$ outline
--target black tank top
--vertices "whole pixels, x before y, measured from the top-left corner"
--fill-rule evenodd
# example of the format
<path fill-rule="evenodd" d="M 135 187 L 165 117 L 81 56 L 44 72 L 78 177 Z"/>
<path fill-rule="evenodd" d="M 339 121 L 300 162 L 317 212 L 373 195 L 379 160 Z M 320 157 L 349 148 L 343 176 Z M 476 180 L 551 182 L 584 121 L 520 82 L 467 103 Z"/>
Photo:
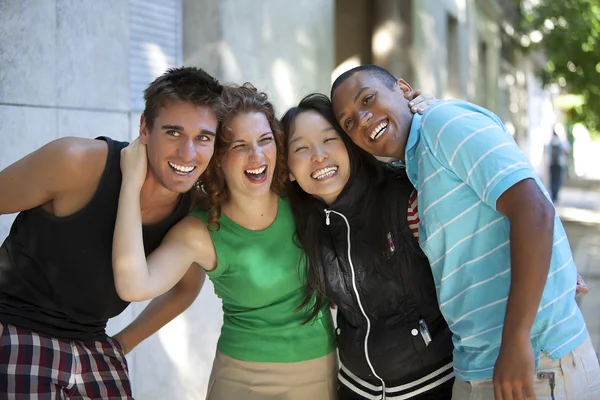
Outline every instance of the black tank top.
<path fill-rule="evenodd" d="M 72 215 L 65 217 L 55 217 L 39 207 L 19 213 L 11 228 L 10 233 L 0 248 L 0 321 L 58 338 L 76 340 L 96 340 L 105 337 L 105 327 L 108 319 L 119 314 L 130 304 L 120 299 L 115 289 L 112 268 L 112 243 L 122 177 L 120 167 L 120 152 L 128 143 L 114 141 L 108 138 L 98 138 L 108 142 L 108 153 L 107 162 L 96 193 L 85 207 Z M 157 247 L 169 229 L 189 212 L 191 201 L 187 193 L 181 199 L 174 213 L 163 222 L 143 227 L 144 246 L 147 255 Z"/>

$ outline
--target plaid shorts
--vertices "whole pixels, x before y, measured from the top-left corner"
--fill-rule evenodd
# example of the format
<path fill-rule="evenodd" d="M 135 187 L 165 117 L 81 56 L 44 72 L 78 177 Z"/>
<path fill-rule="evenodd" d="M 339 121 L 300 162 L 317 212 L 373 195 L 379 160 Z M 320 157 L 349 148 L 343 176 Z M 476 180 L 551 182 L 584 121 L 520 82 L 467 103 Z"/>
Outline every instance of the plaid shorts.
<path fill-rule="evenodd" d="M 109 337 L 98 341 L 74 341 L 57 339 L 41 335 L 26 329 L 7 324 L 0 323 L 0 400 L 48 399 L 133 399 L 126 360 L 124 354 L 116 340 Z"/>

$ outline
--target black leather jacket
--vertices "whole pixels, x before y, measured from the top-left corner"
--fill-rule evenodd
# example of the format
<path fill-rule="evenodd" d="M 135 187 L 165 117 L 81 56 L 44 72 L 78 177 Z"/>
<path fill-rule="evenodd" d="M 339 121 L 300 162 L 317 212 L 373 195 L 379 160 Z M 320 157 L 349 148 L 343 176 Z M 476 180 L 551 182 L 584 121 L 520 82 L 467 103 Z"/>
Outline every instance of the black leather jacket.
<path fill-rule="evenodd" d="M 359 171 L 334 204 L 322 211 L 329 231 L 322 234 L 323 255 L 327 263 L 327 296 L 338 306 L 337 321 L 337 341 L 340 359 L 343 367 L 362 379 L 379 385 L 402 384 L 420 379 L 450 362 L 453 348 L 450 331 L 440 312 L 431 270 L 427 259 L 420 249 L 408 226 L 407 213 L 409 198 L 414 189 L 405 175 L 400 175 L 387 171 L 382 204 L 365 204 L 365 192 L 370 190 L 369 177 Z M 369 244 L 365 221 L 369 218 L 368 207 L 382 207 L 393 210 L 386 245 L 389 260 L 397 265 L 397 271 L 388 277 L 377 272 L 370 263 L 374 251 Z"/>

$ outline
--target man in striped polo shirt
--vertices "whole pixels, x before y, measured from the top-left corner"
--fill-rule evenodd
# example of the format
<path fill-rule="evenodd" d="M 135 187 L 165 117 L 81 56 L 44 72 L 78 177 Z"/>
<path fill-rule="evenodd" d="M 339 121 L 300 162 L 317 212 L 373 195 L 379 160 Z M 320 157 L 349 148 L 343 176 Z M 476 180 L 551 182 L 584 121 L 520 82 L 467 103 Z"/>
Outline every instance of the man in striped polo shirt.
<path fill-rule="evenodd" d="M 438 101 L 421 115 L 411 113 L 404 95 L 413 91 L 405 81 L 374 65 L 364 65 L 342 74 L 333 84 L 331 95 L 335 114 L 342 128 L 358 146 L 377 156 L 398 158 L 405 163 L 408 175 L 418 192 L 419 210 L 419 241 L 431 264 L 441 310 L 454 334 L 454 361 L 456 377 L 453 400 L 479 399 L 514 400 L 538 398 L 580 400 L 600 399 L 600 370 L 583 317 L 575 301 L 577 273 L 564 229 L 541 182 L 498 117 L 486 109 L 461 101 Z"/>

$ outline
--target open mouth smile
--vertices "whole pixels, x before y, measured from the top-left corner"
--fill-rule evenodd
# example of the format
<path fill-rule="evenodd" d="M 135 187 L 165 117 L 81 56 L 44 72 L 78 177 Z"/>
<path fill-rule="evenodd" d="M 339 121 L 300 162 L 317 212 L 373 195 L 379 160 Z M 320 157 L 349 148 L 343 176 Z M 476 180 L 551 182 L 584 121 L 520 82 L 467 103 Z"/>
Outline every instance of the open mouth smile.
<path fill-rule="evenodd" d="M 315 179 L 316 180 L 324 180 L 332 177 L 337 174 L 338 170 L 338 166 L 329 166 L 313 171 L 311 174 L 311 178 Z"/>
<path fill-rule="evenodd" d="M 262 166 L 252 169 L 246 169 L 244 172 L 247 178 L 253 183 L 261 183 L 265 181 L 267 177 L 267 165 L 262 165 Z"/>
<path fill-rule="evenodd" d="M 168 164 L 175 173 L 181 176 L 187 176 L 191 174 L 196 168 L 196 166 L 188 166 L 172 163 L 174 162 L 168 162 Z"/>
<path fill-rule="evenodd" d="M 372 130 L 369 136 L 370 139 L 374 141 L 376 140 L 384 133 L 388 126 L 389 122 L 388 119 L 377 124 Z"/>

